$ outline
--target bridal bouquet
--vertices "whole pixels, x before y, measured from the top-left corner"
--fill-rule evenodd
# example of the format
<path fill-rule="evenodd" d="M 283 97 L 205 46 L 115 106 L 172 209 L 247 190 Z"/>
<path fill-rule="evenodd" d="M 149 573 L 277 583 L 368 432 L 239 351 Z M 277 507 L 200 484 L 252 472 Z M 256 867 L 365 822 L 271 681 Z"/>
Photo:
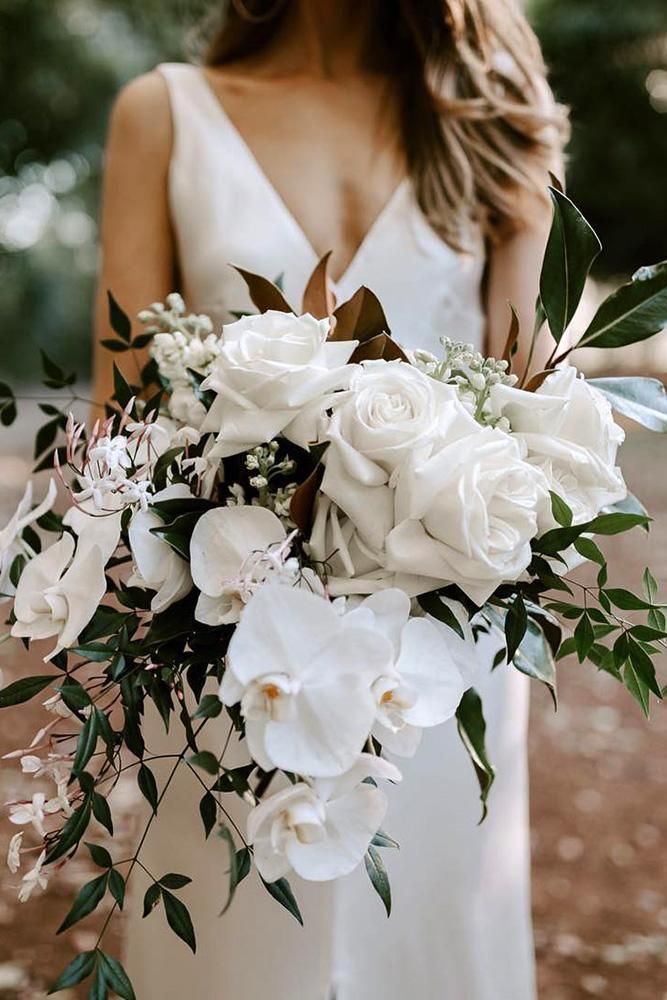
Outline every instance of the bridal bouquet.
<path fill-rule="evenodd" d="M 0 689 L 0 707 L 16 706 L 48 691 L 45 723 L 29 746 L 8 754 L 43 783 L 31 800 L 9 804 L 9 820 L 20 828 L 11 841 L 8 862 L 25 900 L 76 854 L 94 823 L 114 833 L 108 794 L 124 770 L 133 769 L 154 823 L 169 783 L 159 788 L 144 741 L 144 706 L 151 701 L 167 726 L 181 726 L 183 747 L 174 764 L 198 775 L 203 833 L 219 832 L 229 852 L 229 902 L 253 865 L 271 896 L 301 919 L 289 879 L 333 880 L 363 863 L 388 912 L 391 896 L 381 851 L 396 844 L 382 828 L 388 800 L 382 784 L 400 782 L 399 758 L 417 753 L 422 730 L 454 719 L 479 781 L 483 812 L 495 773 L 486 751 L 483 707 L 474 687 L 477 639 L 493 646 L 486 669 L 517 669 L 547 685 L 556 699 L 556 661 L 569 652 L 616 677 L 648 713 L 650 701 L 663 696 L 653 661 L 664 648 L 667 628 L 654 577 L 646 570 L 642 596 L 611 585 L 598 537 L 649 526 L 649 516 L 627 491 L 616 458 L 623 435 L 611 407 L 655 430 L 667 430 L 667 400 L 661 383 L 648 379 L 585 379 L 565 363 L 565 337 L 600 242 L 572 203 L 553 189 L 554 221 L 544 261 L 533 342 L 548 329 L 555 346 L 547 368 L 531 377 L 511 370 L 519 331 L 514 317 L 502 360 L 486 359 L 443 329 L 442 353 L 406 352 L 392 339 L 379 301 L 365 288 L 337 308 L 328 291 L 325 258 L 309 280 L 301 313 L 295 315 L 276 284 L 242 270 L 257 311 L 216 331 L 207 316 L 189 315 L 177 293 L 139 314 L 145 330 L 133 336 L 130 322 L 111 296 L 112 351 L 121 354 L 150 345 L 151 359 L 135 386 L 114 366 L 116 391 L 90 429 L 53 402 L 41 406 L 48 419 L 37 435 L 38 468 L 55 469 L 44 498 L 35 507 L 30 483 L 14 516 L 0 533 L 0 585 L 9 636 L 41 646 L 48 669 Z M 602 303 L 577 346 L 616 347 L 654 335 L 667 321 L 667 263 L 643 269 Z M 87 917 L 107 896 L 122 909 L 127 881 L 140 855 L 120 863 L 99 843 L 85 843 L 101 873 L 81 889 L 59 930 Z M 96 947 L 76 957 L 53 987 L 54 992 L 93 976 L 92 997 L 135 995 L 120 963 L 101 949 L 103 931 Z M 161 903 L 170 926 L 194 951 L 195 929 L 178 892 L 190 879 L 172 872 L 149 886 L 145 916 Z M 247 764 L 234 767 L 199 744 L 205 726 L 219 727 L 247 748 Z M 75 398 L 74 378 L 45 356 L 45 385 Z M 16 417 L 15 394 L 1 385 L 0 416 L 7 425 Z M 582 562 L 596 564 L 596 583 L 578 583 L 574 570 Z M 248 817 L 239 825 L 225 803 L 241 797 Z"/>

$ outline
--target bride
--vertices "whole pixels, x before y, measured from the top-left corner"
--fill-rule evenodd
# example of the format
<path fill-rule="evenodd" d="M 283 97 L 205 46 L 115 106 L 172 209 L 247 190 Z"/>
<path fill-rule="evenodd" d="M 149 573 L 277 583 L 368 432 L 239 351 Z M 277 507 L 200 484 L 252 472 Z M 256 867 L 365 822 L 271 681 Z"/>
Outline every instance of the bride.
<path fill-rule="evenodd" d="M 113 111 L 106 164 L 98 328 L 104 338 L 107 287 L 131 313 L 179 288 L 191 309 L 210 314 L 219 325 L 251 307 L 242 281 L 229 263 L 281 280 L 287 298 L 296 305 L 316 261 L 331 249 L 332 291 L 341 302 L 364 283 L 383 301 L 393 336 L 405 346 L 438 348 L 441 335 L 468 342 L 492 355 L 501 353 L 514 305 L 525 333 L 530 330 L 550 212 L 545 194 L 549 169 L 558 174 L 566 119 L 550 95 L 537 42 L 513 0 L 234 0 L 225 10 L 202 65 L 165 64 L 125 88 Z M 394 910 L 388 922 L 361 869 L 337 883 L 293 885 L 306 923 L 302 929 L 249 877 L 224 917 L 226 848 L 215 836 L 205 842 L 198 814 L 198 788 L 187 768 L 172 784 L 143 848 L 142 861 L 155 878 L 174 870 L 194 879 L 183 894 L 197 928 L 199 950 L 196 959 L 173 937 L 159 911 L 142 920 L 142 872 L 136 872 L 126 923 L 126 966 L 140 1000 L 407 1000 L 530 1000 L 535 994 L 530 918 L 526 754 L 527 693 L 525 679 L 502 666 L 492 673 L 487 664 L 477 667 L 476 685 L 484 700 L 491 756 L 498 770 L 487 821 L 480 826 L 476 780 L 451 724 L 428 731 L 418 755 L 405 766 L 399 806 L 392 803 L 385 827 L 404 847 L 389 858 Z M 151 752 L 169 753 L 169 740 L 157 719 L 148 721 Z M 98 356 L 98 398 L 108 395 L 111 362 Z M 422 787 L 438 790 L 425 802 Z"/>

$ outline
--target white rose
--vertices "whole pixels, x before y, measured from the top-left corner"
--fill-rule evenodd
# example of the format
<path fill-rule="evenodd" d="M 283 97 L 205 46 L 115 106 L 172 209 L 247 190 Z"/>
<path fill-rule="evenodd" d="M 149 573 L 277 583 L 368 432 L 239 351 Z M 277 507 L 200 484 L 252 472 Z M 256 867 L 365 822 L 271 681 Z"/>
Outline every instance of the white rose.
<path fill-rule="evenodd" d="M 217 392 L 217 397 L 207 415 L 201 430 L 217 432 L 216 455 L 223 458 L 245 451 L 282 433 L 297 444 L 306 447 L 315 437 L 316 426 L 328 394 L 347 385 L 353 368 L 347 364 L 357 341 L 329 342 L 327 338 L 331 324 L 328 319 L 317 320 L 309 314 L 298 316 L 277 311 L 269 311 L 263 314 L 245 317 L 224 327 L 221 350 L 201 388 Z"/>
<path fill-rule="evenodd" d="M 523 460 L 520 443 L 501 431 L 484 428 L 473 434 L 452 440 L 423 463 L 416 462 L 402 471 L 396 488 L 396 527 L 389 533 L 386 544 L 387 567 L 408 573 L 425 574 L 441 581 L 455 583 L 477 604 L 482 605 L 503 581 L 516 581 L 531 561 L 531 539 L 536 536 L 538 512 L 548 502 L 547 483 L 541 471 Z"/>
<path fill-rule="evenodd" d="M 212 626 L 238 622 L 245 605 L 261 584 L 283 564 L 278 558 L 278 565 L 271 557 L 271 549 L 286 541 L 286 532 L 279 518 L 270 510 L 257 506 L 231 506 L 209 510 L 199 519 L 192 534 L 190 546 L 191 572 L 195 584 L 201 592 L 195 610 L 195 619 Z"/>
<path fill-rule="evenodd" d="M 75 543 L 71 534 L 65 534 L 60 540 L 32 559 L 23 570 L 17 589 L 14 604 L 16 620 L 10 632 L 14 637 L 24 637 L 34 640 L 57 636 L 57 645 L 45 659 L 50 659 L 61 650 L 74 645 L 81 631 L 93 616 L 106 591 L 106 582 L 104 572 L 105 559 L 100 547 L 87 544 L 82 553 L 74 556 Z"/>
<path fill-rule="evenodd" d="M 153 533 L 151 529 L 164 526 L 165 520 L 157 513 L 149 509 L 137 512 L 133 515 L 128 531 L 130 547 L 136 570 L 128 581 L 129 585 L 142 587 L 157 591 L 151 601 L 151 610 L 155 613 L 160 613 L 187 595 L 192 588 L 192 580 L 188 563 L 164 539 Z M 151 498 L 152 502 L 193 497 L 187 485 L 175 484 L 160 491 Z"/>
<path fill-rule="evenodd" d="M 387 799 L 383 791 L 363 780 L 367 778 L 400 781 L 400 772 L 386 760 L 363 753 L 352 769 L 337 779 L 298 783 L 285 788 L 262 801 L 248 816 L 247 831 L 248 841 L 254 848 L 254 859 L 260 875 L 267 882 L 275 881 L 293 871 L 304 879 L 312 881 L 327 881 L 346 875 L 360 864 L 387 811 Z"/>
<path fill-rule="evenodd" d="M 456 389 L 433 379 L 403 361 L 371 361 L 365 363 L 352 377 L 349 391 L 334 409 L 323 438 L 331 443 L 324 457 L 325 469 L 321 491 L 332 499 L 352 520 L 361 538 L 374 549 L 380 550 L 394 522 L 392 476 L 408 458 L 427 457 L 435 441 L 444 435 L 452 421 L 462 420 L 473 432 L 477 427 L 461 406 Z"/>
<path fill-rule="evenodd" d="M 576 368 L 567 366 L 549 375 L 534 394 L 497 384 L 491 391 L 490 402 L 494 415 L 507 417 L 514 433 L 526 446 L 528 460 L 543 471 L 552 491 L 558 494 L 572 509 L 575 523 L 582 523 L 596 516 L 603 507 L 623 499 L 627 492 L 621 471 L 616 465 L 617 449 L 624 439 L 624 430 L 614 421 L 609 401 L 576 372 Z M 542 529 L 552 527 L 554 523 L 548 508 L 540 525 Z"/>

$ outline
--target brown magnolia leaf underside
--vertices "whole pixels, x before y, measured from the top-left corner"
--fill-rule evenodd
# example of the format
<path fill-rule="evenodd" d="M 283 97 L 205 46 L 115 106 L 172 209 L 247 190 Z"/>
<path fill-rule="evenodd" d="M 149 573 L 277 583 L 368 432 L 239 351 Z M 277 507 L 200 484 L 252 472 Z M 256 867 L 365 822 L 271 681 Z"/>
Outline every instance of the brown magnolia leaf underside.
<path fill-rule="evenodd" d="M 511 363 L 514 354 L 516 350 L 520 331 L 519 319 L 516 311 L 513 305 L 509 303 L 511 314 L 511 321 L 506 342 L 501 359 L 509 363 Z"/>
<path fill-rule="evenodd" d="M 332 251 L 328 251 L 320 260 L 309 278 L 303 297 L 302 312 L 309 313 L 319 319 L 325 318 L 333 314 L 336 303 L 335 297 L 330 287 L 330 283 L 328 279 L 328 265 Z"/>
<path fill-rule="evenodd" d="M 336 324 L 330 339 L 335 341 L 354 340 L 364 341 L 383 333 L 390 335 L 390 329 L 380 302 L 371 290 L 362 285 L 348 301 L 339 306 L 334 313 Z"/>
<path fill-rule="evenodd" d="M 306 479 L 298 486 L 293 495 L 290 504 L 290 515 L 295 524 L 304 535 L 309 535 L 312 524 L 314 505 L 323 474 L 323 466 L 320 462 Z"/>
<path fill-rule="evenodd" d="M 231 266 L 239 273 L 246 283 L 250 297 L 257 309 L 262 313 L 271 310 L 289 313 L 293 311 L 280 289 L 272 282 L 266 278 L 232 264 Z"/>
<path fill-rule="evenodd" d="M 359 344 L 351 356 L 350 363 L 355 364 L 369 360 L 383 360 L 387 361 L 400 360 L 409 363 L 409 360 L 400 346 L 389 336 L 384 332 Z"/>

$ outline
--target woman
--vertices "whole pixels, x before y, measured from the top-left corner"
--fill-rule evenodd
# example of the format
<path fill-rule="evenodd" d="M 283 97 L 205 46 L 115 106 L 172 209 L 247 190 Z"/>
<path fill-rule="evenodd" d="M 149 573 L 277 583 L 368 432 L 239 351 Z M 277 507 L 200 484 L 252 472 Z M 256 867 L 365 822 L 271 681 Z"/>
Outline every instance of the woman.
<path fill-rule="evenodd" d="M 106 337 L 104 293 L 108 287 L 132 313 L 180 287 L 190 307 L 223 323 L 250 305 L 243 283 L 228 262 L 282 280 L 287 298 L 297 304 L 314 263 L 330 249 L 334 292 L 341 302 L 363 283 L 378 293 L 397 341 L 437 351 L 442 334 L 500 354 L 514 304 L 526 335 L 530 330 L 550 212 L 546 195 L 549 168 L 558 174 L 565 118 L 550 96 L 536 39 L 511 0 L 233 0 L 202 66 L 167 65 L 129 85 L 117 101 L 111 125 L 105 186 L 99 328 Z M 217 919 L 225 899 L 225 845 L 214 838 L 204 843 L 197 813 L 198 785 L 187 770 L 171 786 L 140 857 L 155 878 L 175 869 L 194 878 L 182 895 L 192 911 L 200 945 L 196 960 L 172 937 L 160 913 L 141 921 L 139 875 L 127 925 L 127 966 L 140 1000 L 259 1000 L 331 1000 L 531 1000 L 534 984 L 529 909 L 525 739 L 528 692 L 515 670 L 483 668 L 476 683 L 484 699 L 491 753 L 499 771 L 487 820 L 481 827 L 475 778 L 452 725 L 429 731 L 416 757 L 406 763 L 402 791 L 384 826 L 404 848 L 388 860 L 394 900 L 393 916 L 386 922 L 362 870 L 334 885 L 293 884 L 305 919 L 304 930 L 269 899 L 260 882 L 246 879 L 226 916 Z M 99 359 L 99 396 L 109 384 L 108 363 Z M 151 751 L 170 752 L 155 722 Z M 439 790 L 425 801 L 423 787 Z"/>

